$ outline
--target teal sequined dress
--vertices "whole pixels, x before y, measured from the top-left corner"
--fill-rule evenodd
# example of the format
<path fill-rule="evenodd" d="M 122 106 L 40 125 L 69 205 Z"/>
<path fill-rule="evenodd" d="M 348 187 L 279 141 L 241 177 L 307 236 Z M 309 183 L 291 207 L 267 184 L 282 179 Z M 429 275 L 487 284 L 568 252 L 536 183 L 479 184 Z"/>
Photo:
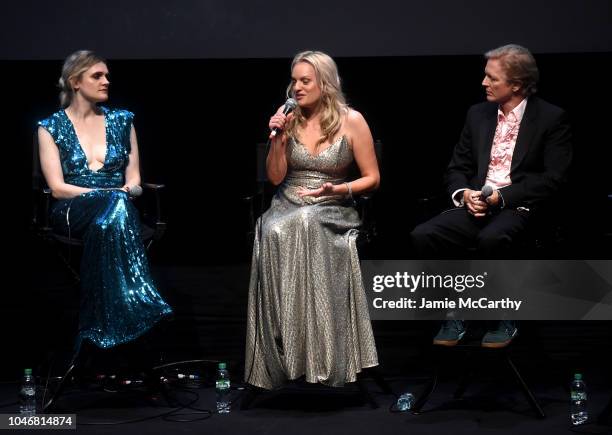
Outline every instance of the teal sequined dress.
<path fill-rule="evenodd" d="M 70 237 L 77 237 L 85 241 L 80 271 L 81 281 L 81 296 L 77 350 L 86 338 L 99 347 L 108 348 L 131 341 L 143 334 L 162 318 L 172 313 L 172 309 L 161 297 L 153 283 L 140 234 L 140 225 L 137 211 L 125 191 L 117 190 L 96 190 L 70 199 L 56 201 L 52 207 L 51 219 L 54 229 Z M 105 123 L 107 150 L 103 167 L 95 172 L 89 168 L 86 156 L 79 142 L 73 125 L 62 109 L 37 124 L 49 132 L 58 147 L 65 183 L 88 188 L 120 188 L 124 183 L 125 170 L 128 164 L 130 151 L 130 134 L 133 117 L 132 112 L 102 107 Z"/>

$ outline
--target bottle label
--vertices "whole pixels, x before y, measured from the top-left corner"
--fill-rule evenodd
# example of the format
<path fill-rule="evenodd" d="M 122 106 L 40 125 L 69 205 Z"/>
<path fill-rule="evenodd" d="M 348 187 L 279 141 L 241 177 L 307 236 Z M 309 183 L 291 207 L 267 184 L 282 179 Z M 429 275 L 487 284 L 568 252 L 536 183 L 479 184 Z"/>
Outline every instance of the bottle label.
<path fill-rule="evenodd" d="M 223 379 L 221 380 L 217 380 L 216 383 L 216 389 L 230 389 L 230 380 L 228 379 Z"/>
<path fill-rule="evenodd" d="M 572 391 L 571 394 L 571 400 L 574 401 L 583 401 L 587 399 L 587 395 L 586 392 L 580 392 Z"/>

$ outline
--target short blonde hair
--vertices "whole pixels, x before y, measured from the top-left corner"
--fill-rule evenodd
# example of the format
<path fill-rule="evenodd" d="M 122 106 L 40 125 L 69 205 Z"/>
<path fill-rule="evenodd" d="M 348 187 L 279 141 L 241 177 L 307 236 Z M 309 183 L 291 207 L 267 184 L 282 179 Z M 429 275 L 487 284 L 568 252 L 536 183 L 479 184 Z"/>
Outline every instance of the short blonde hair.
<path fill-rule="evenodd" d="M 81 75 L 92 66 L 98 63 L 106 61 L 92 51 L 86 50 L 80 50 L 73 53 L 66 58 L 63 64 L 61 77 L 59 78 L 58 85 L 60 89 L 60 106 L 64 108 L 68 107 L 74 97 L 74 90 L 71 84 L 71 79 L 80 79 Z"/>
<path fill-rule="evenodd" d="M 320 103 L 322 107 L 320 121 L 322 135 L 317 142 L 317 146 L 327 141 L 331 141 L 340 129 L 342 124 L 342 118 L 348 111 L 346 100 L 341 88 L 341 82 L 336 64 L 330 56 L 320 51 L 304 51 L 296 55 L 293 60 L 291 66 L 291 72 L 297 63 L 304 62 L 310 64 L 314 69 L 317 83 L 321 91 L 321 99 Z M 298 105 L 294 112 L 294 117 L 287 127 L 287 133 L 295 137 L 298 126 L 306 120 Z M 291 82 L 287 89 L 287 95 L 292 97 L 293 85 Z"/>

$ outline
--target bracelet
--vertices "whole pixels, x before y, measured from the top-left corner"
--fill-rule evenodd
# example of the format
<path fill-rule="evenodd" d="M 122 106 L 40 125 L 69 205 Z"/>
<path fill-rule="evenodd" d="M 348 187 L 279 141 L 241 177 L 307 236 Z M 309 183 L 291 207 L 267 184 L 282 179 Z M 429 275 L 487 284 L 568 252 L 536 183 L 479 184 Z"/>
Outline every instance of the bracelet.
<path fill-rule="evenodd" d="M 352 189 L 349 182 L 348 182 L 343 183 L 347 186 L 347 193 L 346 197 L 350 199 L 352 202 L 353 198 Z"/>

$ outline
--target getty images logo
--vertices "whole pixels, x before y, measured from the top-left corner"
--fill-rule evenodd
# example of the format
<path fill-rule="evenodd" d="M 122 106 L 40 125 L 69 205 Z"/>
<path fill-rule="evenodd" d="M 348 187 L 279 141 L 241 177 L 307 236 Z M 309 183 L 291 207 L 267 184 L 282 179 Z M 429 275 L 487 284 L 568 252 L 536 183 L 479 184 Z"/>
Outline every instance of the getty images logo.
<path fill-rule="evenodd" d="M 476 288 L 480 289 L 484 287 L 488 273 L 486 272 L 477 275 L 473 274 L 460 274 L 454 275 L 448 274 L 442 275 L 438 274 L 434 275 L 423 272 L 419 274 L 411 274 L 407 272 L 396 272 L 395 274 L 387 275 L 375 275 L 373 278 L 373 288 L 374 292 L 381 292 L 386 289 L 397 288 L 402 288 L 408 290 L 412 293 L 420 289 L 452 289 L 457 292 L 460 293 L 468 289 Z"/>

